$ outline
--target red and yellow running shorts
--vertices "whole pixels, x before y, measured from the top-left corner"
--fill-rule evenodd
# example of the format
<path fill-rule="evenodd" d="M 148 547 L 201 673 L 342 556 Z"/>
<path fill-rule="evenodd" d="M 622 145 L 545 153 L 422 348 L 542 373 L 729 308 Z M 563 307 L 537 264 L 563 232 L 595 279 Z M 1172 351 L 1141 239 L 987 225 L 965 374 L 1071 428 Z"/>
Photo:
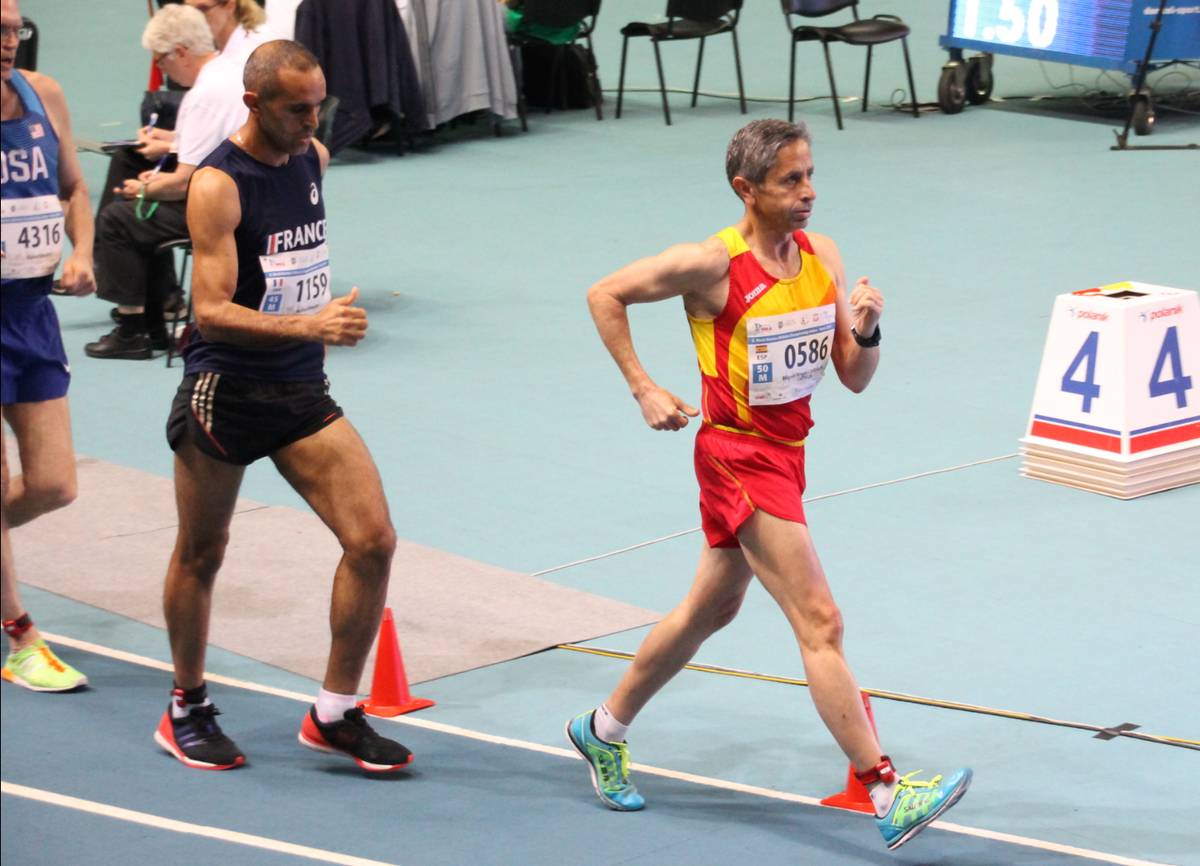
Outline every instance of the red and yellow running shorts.
<path fill-rule="evenodd" d="M 714 548 L 740 547 L 736 533 L 757 508 L 785 520 L 806 524 L 802 498 L 805 488 L 805 450 L 803 446 L 786 445 L 756 436 L 729 432 L 705 424 L 696 436 L 694 458 L 696 475 L 700 488 L 700 509 L 704 534 L 708 545 Z"/>

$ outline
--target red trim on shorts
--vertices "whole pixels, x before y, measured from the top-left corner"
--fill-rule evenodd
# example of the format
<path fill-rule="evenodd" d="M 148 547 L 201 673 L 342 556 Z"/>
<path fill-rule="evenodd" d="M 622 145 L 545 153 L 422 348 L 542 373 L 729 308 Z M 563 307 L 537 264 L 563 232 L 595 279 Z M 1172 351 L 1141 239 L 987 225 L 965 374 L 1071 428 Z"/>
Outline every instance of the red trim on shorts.
<path fill-rule="evenodd" d="M 205 435 L 214 447 L 219 450 L 221 454 L 227 457 L 229 456 L 227 451 L 215 437 L 206 427 L 199 415 L 193 407 L 189 406 L 193 416 L 196 421 L 199 428 L 203 431 Z"/>

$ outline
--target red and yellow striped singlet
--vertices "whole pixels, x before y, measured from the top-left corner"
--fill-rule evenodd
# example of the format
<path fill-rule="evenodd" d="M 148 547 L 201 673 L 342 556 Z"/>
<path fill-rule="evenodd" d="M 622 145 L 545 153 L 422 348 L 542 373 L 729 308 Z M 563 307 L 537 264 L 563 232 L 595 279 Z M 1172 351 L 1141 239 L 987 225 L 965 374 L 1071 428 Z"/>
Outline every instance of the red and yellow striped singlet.
<path fill-rule="evenodd" d="M 719 429 L 761 437 L 786 444 L 801 445 L 811 426 L 810 395 L 823 376 L 833 346 L 836 305 L 835 283 L 821 263 L 804 231 L 794 232 L 802 263 L 796 276 L 778 280 L 763 269 L 736 228 L 730 227 L 718 233 L 730 254 L 729 290 L 726 306 L 713 321 L 688 317 L 702 378 L 702 410 L 705 423 Z"/>

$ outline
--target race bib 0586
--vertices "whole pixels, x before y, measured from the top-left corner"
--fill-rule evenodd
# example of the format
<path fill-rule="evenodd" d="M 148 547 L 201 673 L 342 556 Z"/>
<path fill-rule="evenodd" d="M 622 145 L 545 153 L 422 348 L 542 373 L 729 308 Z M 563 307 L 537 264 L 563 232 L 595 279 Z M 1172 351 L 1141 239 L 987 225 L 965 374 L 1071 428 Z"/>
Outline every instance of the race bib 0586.
<path fill-rule="evenodd" d="M 748 319 L 746 332 L 749 393 L 750 405 L 776 405 L 788 403 L 811 394 L 821 380 L 828 362 L 835 330 L 835 305 L 829 305 L 783 314 Z"/>

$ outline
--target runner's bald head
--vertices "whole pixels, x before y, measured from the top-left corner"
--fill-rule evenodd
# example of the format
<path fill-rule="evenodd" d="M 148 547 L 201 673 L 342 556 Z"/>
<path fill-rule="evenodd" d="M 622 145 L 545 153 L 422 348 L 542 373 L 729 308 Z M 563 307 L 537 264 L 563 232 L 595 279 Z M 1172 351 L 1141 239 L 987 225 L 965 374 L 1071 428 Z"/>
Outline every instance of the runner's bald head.
<path fill-rule="evenodd" d="M 253 51 L 246 63 L 243 74 L 243 83 L 246 90 L 257 94 L 260 100 L 270 100 L 282 90 L 280 79 L 282 70 L 290 70 L 300 73 L 306 73 L 315 68 L 319 70 L 319 63 L 314 55 L 306 48 L 297 42 L 281 39 L 265 43 Z"/>

